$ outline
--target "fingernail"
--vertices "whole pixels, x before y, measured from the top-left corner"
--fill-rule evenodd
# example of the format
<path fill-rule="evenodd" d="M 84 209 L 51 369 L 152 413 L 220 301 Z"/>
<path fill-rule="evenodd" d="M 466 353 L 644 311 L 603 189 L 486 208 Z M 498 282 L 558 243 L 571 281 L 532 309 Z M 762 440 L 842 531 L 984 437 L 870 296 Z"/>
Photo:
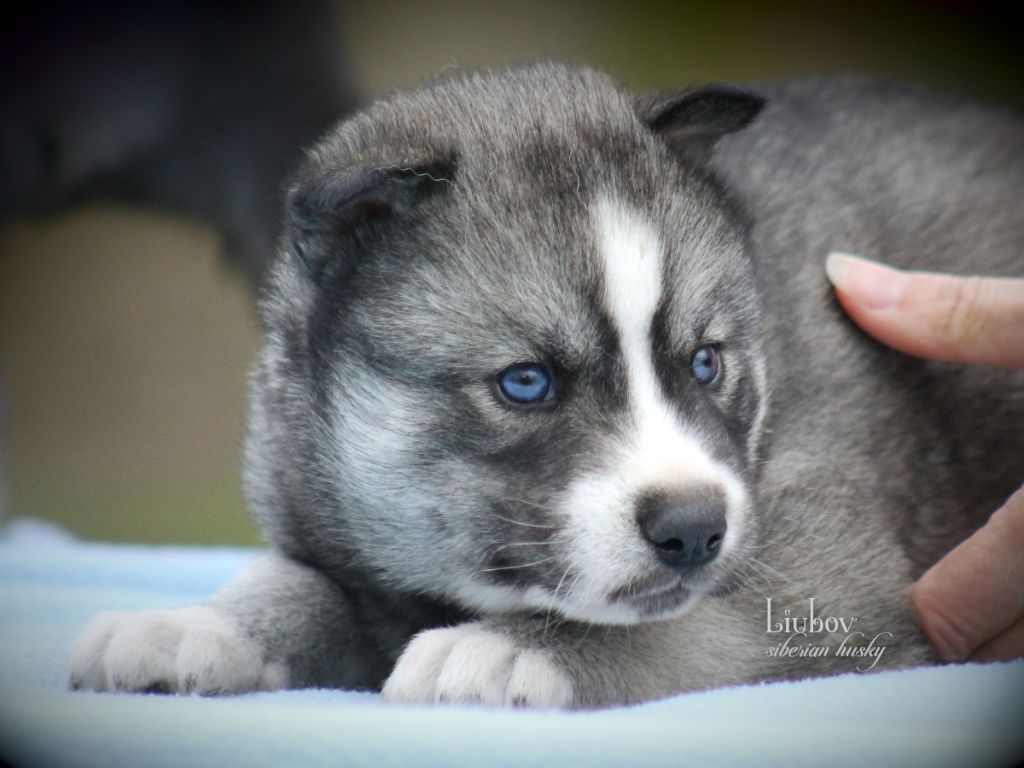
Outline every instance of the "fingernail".
<path fill-rule="evenodd" d="M 903 292 L 905 284 L 905 274 L 899 270 L 871 260 L 845 253 L 833 252 L 827 257 L 825 268 L 828 278 L 837 289 L 871 309 L 883 309 L 895 306 Z"/>

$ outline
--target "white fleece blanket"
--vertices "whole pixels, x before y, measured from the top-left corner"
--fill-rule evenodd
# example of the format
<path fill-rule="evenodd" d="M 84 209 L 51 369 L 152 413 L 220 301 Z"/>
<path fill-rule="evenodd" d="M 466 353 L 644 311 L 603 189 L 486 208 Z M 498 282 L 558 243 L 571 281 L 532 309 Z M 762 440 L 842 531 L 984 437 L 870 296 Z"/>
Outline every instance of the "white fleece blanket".
<path fill-rule="evenodd" d="M 219 698 L 97 694 L 65 691 L 69 645 L 91 614 L 99 611 L 170 607 L 198 602 L 231 577 L 253 554 L 252 550 L 124 546 L 82 543 L 42 523 L 22 522 L 7 526 L 0 539 L 0 763 L 17 767 L 113 766 L 403 766 L 764 766 L 1010 766 L 1024 762 L 1024 661 L 991 665 L 961 665 L 732 688 L 684 695 L 639 706 L 583 713 L 384 706 L 374 694 L 321 690 L 294 691 Z"/>

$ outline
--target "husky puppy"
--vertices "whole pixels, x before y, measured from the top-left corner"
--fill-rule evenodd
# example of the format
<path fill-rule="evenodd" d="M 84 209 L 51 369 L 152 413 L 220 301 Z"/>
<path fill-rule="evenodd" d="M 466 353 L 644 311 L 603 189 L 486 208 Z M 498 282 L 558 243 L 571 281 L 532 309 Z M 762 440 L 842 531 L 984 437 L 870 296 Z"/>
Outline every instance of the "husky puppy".
<path fill-rule="evenodd" d="M 218 693 L 305 686 L 380 688 L 391 701 L 590 707 L 632 702 L 715 685 L 922 663 L 931 659 L 903 589 L 996 509 L 1021 481 L 1024 381 L 1019 374 L 910 359 L 871 341 L 842 316 L 823 275 L 823 257 L 832 250 L 849 250 L 907 267 L 1010 275 L 1024 268 L 1024 121 L 954 99 L 857 79 L 800 81 L 745 90 L 717 87 L 635 97 L 595 71 L 543 64 L 494 75 L 467 75 L 381 101 L 342 124 L 313 149 L 290 187 L 285 231 L 262 306 L 267 341 L 255 370 L 245 473 L 247 497 L 273 548 L 201 607 L 96 617 L 73 648 L 71 686 L 107 690 Z"/>

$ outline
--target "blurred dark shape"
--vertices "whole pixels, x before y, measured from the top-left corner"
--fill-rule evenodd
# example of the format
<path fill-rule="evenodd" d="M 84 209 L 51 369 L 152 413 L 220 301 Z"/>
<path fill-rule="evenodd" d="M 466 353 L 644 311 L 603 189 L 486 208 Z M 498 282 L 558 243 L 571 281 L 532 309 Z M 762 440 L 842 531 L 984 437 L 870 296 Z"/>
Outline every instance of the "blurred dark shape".
<path fill-rule="evenodd" d="M 340 51 L 338 25 L 332 3 L 164 2 L 26 2 L 7 7 L 0 36 L 0 222 L 15 214 L 52 214 L 84 201 L 104 199 L 150 206 L 200 219 L 223 231 L 228 258 L 241 265 L 256 284 L 273 252 L 280 218 L 283 179 L 300 158 L 302 148 L 352 108 L 355 100 Z"/>

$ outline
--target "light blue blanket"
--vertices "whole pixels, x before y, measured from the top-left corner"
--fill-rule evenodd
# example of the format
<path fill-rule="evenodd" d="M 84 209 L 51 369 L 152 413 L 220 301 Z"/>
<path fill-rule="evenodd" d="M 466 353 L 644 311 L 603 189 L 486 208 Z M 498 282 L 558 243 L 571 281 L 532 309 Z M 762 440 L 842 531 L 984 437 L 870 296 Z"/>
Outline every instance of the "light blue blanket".
<path fill-rule="evenodd" d="M 170 607 L 199 601 L 232 576 L 254 553 L 248 550 L 123 546 L 81 543 L 43 524 L 18 522 L 0 537 L 0 763 L 19 767 L 98 766 L 373 766 L 456 765 L 479 766 L 707 766 L 730 765 L 1011 766 L 1024 760 L 1024 663 L 952 666 L 733 688 L 680 696 L 635 707 L 584 713 L 553 713 L 465 708 L 408 708 L 382 705 L 373 694 L 319 690 L 295 691 L 215 699 L 65 692 L 69 644 L 90 615 L 98 611 Z"/>

